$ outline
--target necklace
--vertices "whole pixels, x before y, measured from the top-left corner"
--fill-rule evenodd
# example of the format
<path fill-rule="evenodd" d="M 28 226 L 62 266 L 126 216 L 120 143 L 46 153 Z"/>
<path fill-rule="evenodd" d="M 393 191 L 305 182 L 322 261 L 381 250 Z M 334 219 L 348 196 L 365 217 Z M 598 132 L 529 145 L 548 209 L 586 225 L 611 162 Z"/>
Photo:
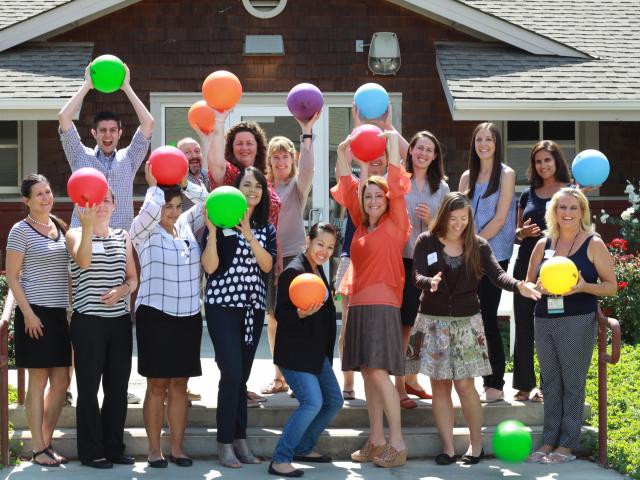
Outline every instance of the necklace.
<path fill-rule="evenodd" d="M 28 218 L 34 223 L 41 226 L 49 228 L 52 226 L 52 225 L 50 218 L 48 223 L 44 223 L 36 220 L 28 213 Z"/>

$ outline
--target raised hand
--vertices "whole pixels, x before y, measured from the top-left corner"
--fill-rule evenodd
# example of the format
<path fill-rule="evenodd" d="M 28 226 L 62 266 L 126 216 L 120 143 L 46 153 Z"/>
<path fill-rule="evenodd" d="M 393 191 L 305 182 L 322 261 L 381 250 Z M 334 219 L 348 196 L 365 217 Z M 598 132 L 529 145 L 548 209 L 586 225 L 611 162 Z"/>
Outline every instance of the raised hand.
<path fill-rule="evenodd" d="M 439 283 L 441 282 L 442 278 L 442 272 L 438 272 L 431 280 L 431 288 L 430 290 L 432 294 L 438 290 Z"/>
<path fill-rule="evenodd" d="M 83 229 L 92 229 L 94 225 L 97 211 L 98 205 L 89 206 L 88 201 L 84 207 L 76 203 L 75 205 L 79 220 Z"/>
<path fill-rule="evenodd" d="M 149 161 L 146 161 L 145 166 L 145 178 L 149 187 L 153 187 L 157 186 L 157 181 L 152 171 L 152 166 Z"/>
<path fill-rule="evenodd" d="M 536 223 L 532 223 L 531 219 L 529 217 L 523 224 L 520 231 L 521 238 L 534 237 L 539 237 L 542 233 L 540 228 Z"/>
<path fill-rule="evenodd" d="M 310 119 L 306 120 L 302 120 L 294 117 L 297 122 L 300 126 L 302 130 L 303 134 L 311 134 L 313 126 L 317 121 L 323 111 L 319 111 L 314 114 Z"/>

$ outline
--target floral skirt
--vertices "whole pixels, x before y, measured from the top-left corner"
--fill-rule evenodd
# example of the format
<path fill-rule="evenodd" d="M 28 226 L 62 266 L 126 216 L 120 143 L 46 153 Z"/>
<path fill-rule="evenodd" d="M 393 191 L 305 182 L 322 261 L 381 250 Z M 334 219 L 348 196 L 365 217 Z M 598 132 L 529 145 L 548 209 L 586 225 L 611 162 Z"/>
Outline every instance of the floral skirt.
<path fill-rule="evenodd" d="M 492 374 L 481 314 L 479 313 L 469 317 L 456 317 L 434 316 L 418 313 L 411 335 L 406 355 L 406 373 L 421 373 L 436 380 L 459 380 Z"/>

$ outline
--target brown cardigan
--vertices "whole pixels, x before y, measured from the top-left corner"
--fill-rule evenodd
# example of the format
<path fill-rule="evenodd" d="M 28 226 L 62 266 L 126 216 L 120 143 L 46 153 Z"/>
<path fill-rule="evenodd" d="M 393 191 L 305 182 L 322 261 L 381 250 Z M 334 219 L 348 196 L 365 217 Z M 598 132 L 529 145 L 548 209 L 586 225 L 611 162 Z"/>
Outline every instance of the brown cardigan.
<path fill-rule="evenodd" d="M 419 312 L 430 315 L 459 317 L 471 316 L 480 312 L 480 304 L 477 292 L 480 279 L 476 279 L 473 274 L 469 275 L 464 260 L 459 269 L 457 280 L 450 284 L 455 275 L 445 262 L 442 255 L 444 246 L 431 232 L 424 232 L 417 239 L 414 252 L 413 273 L 414 283 L 421 291 Z M 502 289 L 517 292 L 518 280 L 507 274 L 499 265 L 487 241 L 481 237 L 477 237 L 480 245 L 480 253 L 483 272 L 493 284 Z M 432 277 L 439 272 L 442 272 L 442 279 L 436 292 L 430 292 Z M 429 266 L 428 257 L 435 252 L 437 259 Z"/>

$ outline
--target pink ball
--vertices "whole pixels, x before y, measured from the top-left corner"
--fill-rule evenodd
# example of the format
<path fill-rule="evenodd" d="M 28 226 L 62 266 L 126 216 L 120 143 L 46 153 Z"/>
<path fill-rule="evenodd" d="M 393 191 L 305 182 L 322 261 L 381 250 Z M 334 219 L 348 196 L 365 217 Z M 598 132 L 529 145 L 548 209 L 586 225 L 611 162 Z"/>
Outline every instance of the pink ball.
<path fill-rule="evenodd" d="M 323 94 L 315 85 L 307 83 L 302 83 L 293 87 L 290 91 L 287 98 L 287 106 L 293 116 L 301 120 L 309 120 L 313 115 L 321 110 L 323 105 Z"/>
<path fill-rule="evenodd" d="M 364 162 L 371 162 L 384 154 L 386 147 L 386 138 L 377 136 L 383 131 L 375 125 L 365 124 L 354 129 L 352 133 L 355 137 L 350 144 L 350 148 L 353 155 L 358 159 Z"/>
<path fill-rule="evenodd" d="M 154 150 L 149 157 L 149 162 L 152 168 L 152 174 L 160 185 L 179 185 L 187 174 L 188 168 L 188 160 L 182 151 L 173 146 L 161 146 Z"/>
<path fill-rule="evenodd" d="M 73 203 L 77 204 L 83 207 L 88 204 L 91 206 L 101 203 L 106 197 L 108 190 L 108 183 L 104 175 L 96 169 L 89 167 L 83 167 L 72 173 L 67 184 L 67 189 L 68 195 Z"/>

